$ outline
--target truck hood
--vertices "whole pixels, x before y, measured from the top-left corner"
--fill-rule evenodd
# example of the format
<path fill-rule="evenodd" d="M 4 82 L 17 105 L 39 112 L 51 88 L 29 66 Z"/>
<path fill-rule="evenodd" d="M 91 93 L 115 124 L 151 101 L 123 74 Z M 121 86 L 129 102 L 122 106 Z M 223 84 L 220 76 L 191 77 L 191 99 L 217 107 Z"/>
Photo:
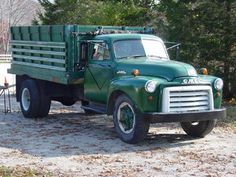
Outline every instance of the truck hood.
<path fill-rule="evenodd" d="M 188 64 L 171 60 L 162 60 L 158 59 L 154 60 L 150 59 L 122 59 L 117 61 L 117 74 L 122 73 L 122 74 L 126 73 L 126 75 L 131 75 L 134 69 L 138 69 L 139 71 L 139 75 L 142 76 L 151 76 L 156 77 L 163 78 L 169 81 L 179 77 L 193 76 L 197 76 L 196 69 L 195 71 L 194 67 Z"/>

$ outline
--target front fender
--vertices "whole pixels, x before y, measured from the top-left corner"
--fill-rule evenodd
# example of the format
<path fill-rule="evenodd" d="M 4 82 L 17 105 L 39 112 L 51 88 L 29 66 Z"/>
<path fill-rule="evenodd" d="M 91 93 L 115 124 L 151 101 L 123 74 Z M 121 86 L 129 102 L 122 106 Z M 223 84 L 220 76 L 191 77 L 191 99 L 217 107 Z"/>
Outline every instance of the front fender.
<path fill-rule="evenodd" d="M 217 109 L 221 108 L 222 100 L 223 90 L 217 91 L 214 87 L 214 83 L 215 81 L 218 77 L 213 76 L 209 75 L 199 75 L 199 77 L 200 79 L 208 82 L 211 83 L 213 93 L 214 99 L 214 108 L 219 108 Z M 220 96 L 217 94 L 220 93 Z"/>
<path fill-rule="evenodd" d="M 150 112 L 157 111 L 157 107 L 159 95 L 159 84 L 160 84 L 166 81 L 165 80 L 151 77 L 138 76 L 136 77 L 121 77 L 117 79 L 112 81 L 109 88 L 108 99 L 109 101 L 112 96 L 113 93 L 117 92 L 126 94 L 133 102 L 138 110 L 142 112 Z M 156 89 L 154 93 L 148 93 L 145 89 L 145 85 L 148 80 L 154 80 L 158 81 L 158 84 Z M 148 99 L 151 95 L 152 96 L 153 100 Z M 116 100 L 112 100 L 113 103 Z"/>

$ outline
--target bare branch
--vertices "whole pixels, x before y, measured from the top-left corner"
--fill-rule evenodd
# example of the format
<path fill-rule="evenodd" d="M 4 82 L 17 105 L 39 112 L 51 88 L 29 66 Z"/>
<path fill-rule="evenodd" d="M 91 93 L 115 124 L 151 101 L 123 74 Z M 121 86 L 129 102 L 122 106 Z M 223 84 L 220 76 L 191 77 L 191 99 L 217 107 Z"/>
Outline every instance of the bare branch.
<path fill-rule="evenodd" d="M 30 25 L 36 13 L 38 4 L 35 2 L 31 0 L 1 0 L 0 5 L 0 53 L 2 52 L 6 53 L 8 51 L 9 45 L 10 33 L 9 35 L 10 26 L 21 25 Z"/>

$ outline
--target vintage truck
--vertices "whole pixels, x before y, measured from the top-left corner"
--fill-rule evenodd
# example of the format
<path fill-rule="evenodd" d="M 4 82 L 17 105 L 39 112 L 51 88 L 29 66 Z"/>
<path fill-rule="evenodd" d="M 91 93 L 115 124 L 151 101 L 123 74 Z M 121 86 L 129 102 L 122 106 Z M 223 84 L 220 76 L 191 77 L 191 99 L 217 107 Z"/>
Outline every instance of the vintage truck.
<path fill-rule="evenodd" d="M 99 113 L 113 115 L 113 120 L 116 132 L 122 141 L 129 143 L 136 143 L 144 139 L 149 129 L 150 123 L 169 122 L 180 122 L 183 129 L 188 135 L 195 137 L 205 137 L 213 128 L 217 119 L 225 117 L 226 113 L 225 109 L 221 107 L 223 81 L 219 78 L 207 75 L 207 71 L 204 67 L 198 71 L 191 65 L 176 61 L 170 60 L 165 45 L 159 37 L 154 36 L 152 28 L 132 27 L 101 26 L 64 25 L 54 25 L 50 26 L 37 26 L 11 27 L 11 48 L 13 57 L 11 67 L 8 72 L 16 75 L 16 98 L 20 105 L 24 118 L 38 118 L 47 116 L 50 108 L 51 100 L 56 100 L 67 106 L 73 105 L 77 101 L 81 101 L 81 106 L 86 113 Z"/>

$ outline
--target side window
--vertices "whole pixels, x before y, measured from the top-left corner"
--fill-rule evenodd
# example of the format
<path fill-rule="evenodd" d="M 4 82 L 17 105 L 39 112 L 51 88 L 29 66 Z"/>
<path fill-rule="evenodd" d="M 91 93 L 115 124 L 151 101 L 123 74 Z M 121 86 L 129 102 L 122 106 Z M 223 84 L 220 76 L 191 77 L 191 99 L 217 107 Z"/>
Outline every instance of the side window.
<path fill-rule="evenodd" d="M 93 54 L 92 59 L 95 60 L 106 60 L 110 59 L 109 51 L 108 49 L 108 45 L 105 43 L 95 43 L 94 46 L 93 50 Z"/>

